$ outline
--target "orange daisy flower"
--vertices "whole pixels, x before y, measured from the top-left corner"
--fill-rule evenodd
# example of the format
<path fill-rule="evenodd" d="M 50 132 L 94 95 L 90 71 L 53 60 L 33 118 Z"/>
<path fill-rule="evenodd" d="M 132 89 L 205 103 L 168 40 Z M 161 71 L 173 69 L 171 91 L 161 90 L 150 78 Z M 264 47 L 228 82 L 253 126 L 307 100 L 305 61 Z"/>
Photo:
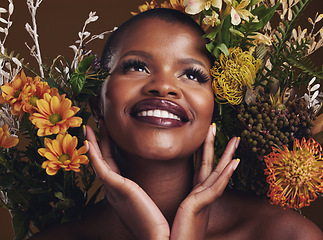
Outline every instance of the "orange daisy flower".
<path fill-rule="evenodd" d="M 37 76 L 30 82 L 24 86 L 21 93 L 22 103 L 22 107 L 23 111 L 32 114 L 36 111 L 35 110 L 37 100 L 41 99 L 45 93 L 49 93 L 52 91 L 51 90 L 47 82 L 41 81 L 40 77 Z"/>
<path fill-rule="evenodd" d="M 5 124 L 1 127 L 0 128 L 0 147 L 3 148 L 9 148 L 13 147 L 17 145 L 19 141 L 18 137 L 12 136 L 11 137 L 8 130 L 8 126 L 9 125 Z"/>
<path fill-rule="evenodd" d="M 20 75 L 19 73 L 11 83 L 6 83 L 2 86 L 1 87 L 2 92 L 2 96 L 6 103 L 12 104 L 11 105 L 11 111 L 13 115 L 18 115 L 22 116 L 24 112 L 23 113 L 22 106 L 22 90 L 25 85 L 29 82 L 32 81 L 32 77 L 26 77 L 26 76 L 23 70 Z"/>
<path fill-rule="evenodd" d="M 89 161 L 86 155 L 81 155 L 87 153 L 87 147 L 83 145 L 80 149 L 76 149 L 78 142 L 77 137 L 66 134 L 58 134 L 56 139 L 52 140 L 48 138 L 44 139 L 45 148 L 38 149 L 38 153 L 42 156 L 48 159 L 48 160 L 42 163 L 42 168 L 46 169 L 46 173 L 49 175 L 55 175 L 60 168 L 63 168 L 66 172 L 71 170 L 76 172 L 80 172 L 80 164 L 88 164 Z"/>
<path fill-rule="evenodd" d="M 264 172 L 267 176 L 267 181 L 270 186 L 267 194 L 272 204 L 278 204 L 285 208 L 301 208 L 310 205 L 310 202 L 314 201 L 317 197 L 317 193 L 323 193 L 323 169 L 322 148 L 319 143 L 312 139 L 306 141 L 304 137 L 300 143 L 298 139 L 294 139 L 293 151 L 289 151 L 287 147 L 283 146 L 284 150 L 273 147 L 273 152 L 263 158 L 267 167 Z"/>
<path fill-rule="evenodd" d="M 82 122 L 82 118 L 73 116 L 79 111 L 79 107 L 72 106 L 72 101 L 65 97 L 65 93 L 64 95 L 56 95 L 52 96 L 46 92 L 42 99 L 36 101 L 37 108 L 37 112 L 33 113 L 29 118 L 31 121 L 38 129 L 37 136 L 43 136 L 60 133 L 62 134 L 66 132 L 69 127 L 79 127 Z"/>

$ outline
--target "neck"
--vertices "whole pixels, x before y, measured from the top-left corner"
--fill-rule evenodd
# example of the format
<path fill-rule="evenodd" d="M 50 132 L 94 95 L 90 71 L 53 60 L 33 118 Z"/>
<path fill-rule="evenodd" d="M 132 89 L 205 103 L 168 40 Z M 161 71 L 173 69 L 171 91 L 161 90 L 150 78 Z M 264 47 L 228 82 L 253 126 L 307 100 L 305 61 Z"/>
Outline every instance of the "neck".
<path fill-rule="evenodd" d="M 176 159 L 164 161 L 154 160 L 144 160 L 131 157 L 132 158 L 123 158 L 117 162 L 121 163 L 119 167 L 122 175 L 134 181 L 146 192 L 159 208 L 171 226 L 177 210 L 180 204 L 187 196 L 192 189 L 193 175 L 194 174 L 193 163 L 192 159 L 182 159 L 180 160 Z"/>

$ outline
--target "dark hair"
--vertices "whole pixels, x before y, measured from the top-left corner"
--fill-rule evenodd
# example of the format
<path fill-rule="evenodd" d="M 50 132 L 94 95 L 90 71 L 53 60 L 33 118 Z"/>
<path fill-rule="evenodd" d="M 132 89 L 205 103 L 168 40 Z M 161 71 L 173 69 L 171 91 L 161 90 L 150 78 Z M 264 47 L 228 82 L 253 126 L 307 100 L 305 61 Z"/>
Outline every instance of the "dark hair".
<path fill-rule="evenodd" d="M 173 9 L 161 8 L 154 8 L 156 9 L 151 9 L 144 12 L 138 14 L 134 16 L 125 22 L 115 31 L 111 34 L 104 47 L 101 58 L 101 66 L 108 71 L 110 70 L 110 63 L 113 56 L 116 50 L 117 45 L 119 41 L 119 39 L 123 34 L 128 29 L 133 25 L 137 23 L 142 20 L 148 19 L 155 18 L 168 22 L 173 23 L 179 23 L 189 27 L 197 32 L 202 37 L 205 33 L 199 24 L 189 16 L 186 14 L 179 11 Z M 212 64 L 213 62 L 213 55 L 209 54 L 209 58 Z M 208 51 L 205 52 L 208 54 Z"/>

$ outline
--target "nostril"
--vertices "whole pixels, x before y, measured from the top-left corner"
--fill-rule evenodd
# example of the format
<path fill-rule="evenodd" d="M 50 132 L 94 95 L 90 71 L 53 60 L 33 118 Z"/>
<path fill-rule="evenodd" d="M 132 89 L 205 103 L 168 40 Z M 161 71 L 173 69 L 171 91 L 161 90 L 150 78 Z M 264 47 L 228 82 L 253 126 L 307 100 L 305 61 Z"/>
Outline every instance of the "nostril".
<path fill-rule="evenodd" d="M 168 95 L 177 96 L 177 93 L 173 92 L 168 92 Z"/>
<path fill-rule="evenodd" d="M 148 92 L 154 95 L 158 95 L 160 93 L 156 90 L 151 90 Z"/>

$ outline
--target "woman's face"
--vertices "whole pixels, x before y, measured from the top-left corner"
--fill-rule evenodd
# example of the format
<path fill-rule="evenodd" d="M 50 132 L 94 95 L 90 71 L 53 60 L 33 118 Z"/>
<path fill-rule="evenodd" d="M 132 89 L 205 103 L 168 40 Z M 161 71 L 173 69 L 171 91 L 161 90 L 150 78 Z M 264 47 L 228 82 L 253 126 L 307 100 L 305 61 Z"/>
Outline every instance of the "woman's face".
<path fill-rule="evenodd" d="M 123 35 L 118 43 L 116 52 L 112 60 L 110 76 L 103 86 L 101 103 L 103 108 L 104 121 L 111 137 L 124 154 L 129 157 L 138 157 L 146 159 L 165 160 L 189 157 L 203 142 L 211 122 L 214 104 L 214 99 L 211 87 L 211 79 L 209 73 L 210 63 L 205 51 L 205 44 L 200 36 L 190 28 L 181 24 L 166 22 L 162 20 L 150 18 L 134 24 Z"/>

